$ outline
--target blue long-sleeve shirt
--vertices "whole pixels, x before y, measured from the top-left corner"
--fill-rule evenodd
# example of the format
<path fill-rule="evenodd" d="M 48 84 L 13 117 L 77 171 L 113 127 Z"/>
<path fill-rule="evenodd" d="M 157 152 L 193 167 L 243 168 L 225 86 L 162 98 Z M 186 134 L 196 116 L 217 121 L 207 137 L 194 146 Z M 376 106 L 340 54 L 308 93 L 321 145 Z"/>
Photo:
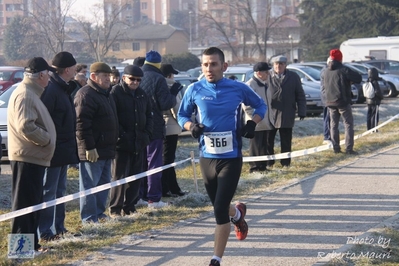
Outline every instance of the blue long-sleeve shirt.
<path fill-rule="evenodd" d="M 250 105 L 254 110 L 253 115 L 258 115 L 263 119 L 266 113 L 267 107 L 262 98 L 258 95 L 249 87 L 246 84 L 225 78 L 223 78 L 215 83 L 210 83 L 204 79 L 192 84 L 187 88 L 180 106 L 178 114 L 178 123 L 182 128 L 186 122 L 191 121 L 192 112 L 196 111 L 196 116 L 197 122 L 204 125 L 204 134 L 199 138 L 200 156 L 207 158 L 233 158 L 242 157 L 241 149 L 242 147 L 241 130 L 242 126 L 241 104 Z"/>

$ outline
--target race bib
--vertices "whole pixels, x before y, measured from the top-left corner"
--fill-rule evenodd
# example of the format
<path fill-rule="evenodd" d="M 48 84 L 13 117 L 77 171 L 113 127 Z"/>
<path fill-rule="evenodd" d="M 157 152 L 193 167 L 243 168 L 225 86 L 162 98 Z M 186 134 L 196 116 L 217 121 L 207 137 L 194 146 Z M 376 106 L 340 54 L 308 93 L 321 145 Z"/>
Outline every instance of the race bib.
<path fill-rule="evenodd" d="M 210 154 L 220 154 L 227 153 L 233 151 L 233 140 L 232 131 L 227 131 L 225 132 L 204 132 L 205 151 Z"/>

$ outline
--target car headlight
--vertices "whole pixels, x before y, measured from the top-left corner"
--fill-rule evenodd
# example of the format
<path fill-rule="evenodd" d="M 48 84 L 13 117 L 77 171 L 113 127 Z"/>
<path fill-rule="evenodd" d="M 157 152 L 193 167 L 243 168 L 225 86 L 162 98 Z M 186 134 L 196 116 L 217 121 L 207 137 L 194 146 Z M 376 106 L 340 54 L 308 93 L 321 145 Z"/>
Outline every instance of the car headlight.
<path fill-rule="evenodd" d="M 393 79 L 395 82 L 399 82 L 399 78 L 395 78 L 397 77 L 393 78 Z"/>
<path fill-rule="evenodd" d="M 307 98 L 308 98 L 312 97 L 308 94 L 305 94 L 306 99 Z"/>

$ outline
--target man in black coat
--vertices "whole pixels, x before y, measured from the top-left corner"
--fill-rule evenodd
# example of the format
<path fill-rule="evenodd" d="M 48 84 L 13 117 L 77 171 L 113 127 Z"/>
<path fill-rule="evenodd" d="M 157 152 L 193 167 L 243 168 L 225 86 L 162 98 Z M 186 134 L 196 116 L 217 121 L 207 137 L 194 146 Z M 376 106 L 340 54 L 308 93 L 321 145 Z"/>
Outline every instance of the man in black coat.
<path fill-rule="evenodd" d="M 268 78 L 267 101 L 268 110 L 266 115 L 270 122 L 273 128 L 266 130 L 266 152 L 269 156 L 274 154 L 274 144 L 277 131 L 280 133 L 281 153 L 291 152 L 292 148 L 292 132 L 295 122 L 296 109 L 301 121 L 306 117 L 306 99 L 300 78 L 296 73 L 287 69 L 287 58 L 284 56 L 277 56 L 272 59 L 273 67 Z M 290 166 L 291 158 L 281 159 L 280 163 L 283 166 Z M 267 161 L 267 166 L 271 166 L 275 164 L 274 160 Z"/>
<path fill-rule="evenodd" d="M 327 68 L 321 73 L 321 82 L 322 94 L 325 100 L 325 104 L 328 108 L 330 115 L 331 122 L 330 120 L 331 139 L 335 153 L 341 153 L 339 132 L 338 128 L 340 117 L 342 116 L 345 128 L 345 139 L 346 153 L 355 155 L 358 153 L 353 150 L 354 142 L 354 123 L 351 105 L 351 83 L 360 83 L 362 79 L 360 74 L 343 65 L 342 62 L 343 56 L 340 50 L 336 49 L 330 50 L 330 56 L 331 60 L 328 64 Z"/>
<path fill-rule="evenodd" d="M 146 55 L 146 59 L 142 69 L 144 73 L 141 84 L 141 87 L 151 100 L 154 124 L 151 141 L 147 148 L 147 153 L 148 169 L 153 169 L 163 165 L 162 155 L 163 153 L 163 141 L 165 134 L 165 123 L 163 117 L 163 112 L 172 108 L 176 103 L 176 95 L 182 87 L 169 90 L 165 79 L 160 69 L 161 65 L 161 55 L 156 51 L 151 50 Z M 148 207 L 153 208 L 159 208 L 166 207 L 168 204 L 161 201 L 162 193 L 162 172 L 158 172 L 147 177 L 148 181 L 147 195 L 148 201 Z"/>
<path fill-rule="evenodd" d="M 56 54 L 51 64 L 56 68 L 56 73 L 51 73 L 49 83 L 47 88 L 41 96 L 42 101 L 46 106 L 53 120 L 56 130 L 56 145 L 54 155 L 51 161 L 51 165 L 45 169 L 43 201 L 45 202 L 59 198 L 64 196 L 66 191 L 67 173 L 68 164 L 77 164 L 79 161 L 77 152 L 76 131 L 76 114 L 71 94 L 77 85 L 72 81 L 76 71 L 76 62 L 72 54 L 64 51 Z M 39 225 L 40 238 L 46 241 L 57 239 L 59 234 L 67 232 L 64 224 L 65 216 L 65 204 L 64 203 L 49 207 L 41 211 Z M 55 231 L 51 230 L 53 226 Z"/>
<path fill-rule="evenodd" d="M 150 137 L 152 133 L 153 124 L 151 103 L 149 98 L 146 94 L 140 87 L 141 80 L 143 76 L 143 72 L 138 66 L 130 65 L 125 67 L 121 82 L 112 88 L 111 93 L 115 102 L 119 124 L 119 136 L 116 148 L 115 158 L 112 163 L 112 182 L 138 173 L 143 172 L 145 150 L 150 141 Z M 112 218 L 117 217 L 122 215 L 122 210 L 125 215 L 129 215 L 135 212 L 134 200 L 138 197 L 140 185 L 140 180 L 136 180 L 125 184 L 111 188 L 111 195 L 109 211 Z"/>
<path fill-rule="evenodd" d="M 87 85 L 80 89 L 75 96 L 74 100 L 77 117 L 76 132 L 78 144 L 78 153 L 81 161 L 79 167 L 80 189 L 81 191 L 93 188 L 110 182 L 111 178 L 111 162 L 115 157 L 115 152 L 118 135 L 118 120 L 115 103 L 110 95 L 110 79 L 111 69 L 107 64 L 100 62 L 95 62 L 90 67 L 90 77 Z M 108 194 L 109 190 L 104 190 L 99 192 L 80 198 L 80 211 L 82 222 L 95 222 L 107 218 L 105 213 Z"/>

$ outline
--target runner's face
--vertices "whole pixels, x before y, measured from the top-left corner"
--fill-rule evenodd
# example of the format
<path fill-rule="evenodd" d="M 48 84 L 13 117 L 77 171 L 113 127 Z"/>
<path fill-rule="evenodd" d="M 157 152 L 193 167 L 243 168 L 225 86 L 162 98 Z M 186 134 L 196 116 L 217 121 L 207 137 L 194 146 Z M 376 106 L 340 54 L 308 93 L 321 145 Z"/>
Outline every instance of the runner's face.
<path fill-rule="evenodd" d="M 203 71 L 205 77 L 208 82 L 215 83 L 221 79 L 223 78 L 223 72 L 225 71 L 227 67 L 227 63 L 223 62 L 221 62 L 219 55 L 215 54 L 211 54 L 213 55 L 203 55 L 202 58 L 202 73 Z"/>

